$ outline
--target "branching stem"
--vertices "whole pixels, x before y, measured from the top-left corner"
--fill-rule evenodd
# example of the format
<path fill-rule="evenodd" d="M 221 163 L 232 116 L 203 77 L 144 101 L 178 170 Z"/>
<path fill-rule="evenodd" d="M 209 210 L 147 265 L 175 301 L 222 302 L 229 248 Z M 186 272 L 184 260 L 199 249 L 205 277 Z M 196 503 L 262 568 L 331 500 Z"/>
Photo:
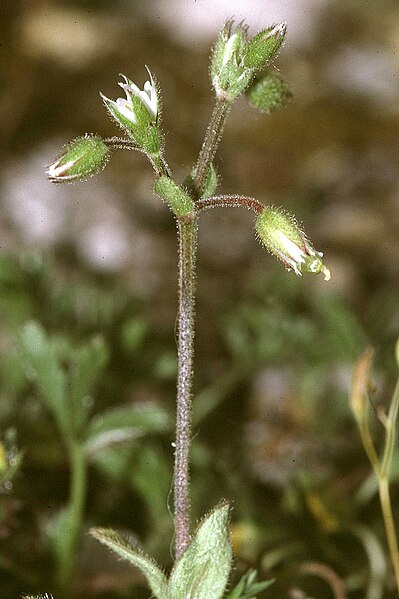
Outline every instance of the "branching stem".
<path fill-rule="evenodd" d="M 196 199 L 200 199 L 208 171 L 208 170 L 215 156 L 222 134 L 226 120 L 231 107 L 231 102 L 223 97 L 219 97 L 216 101 L 210 122 L 206 132 L 205 136 L 198 158 L 196 166 L 196 172 L 193 183 L 193 188 Z"/>
<path fill-rule="evenodd" d="M 178 220 L 179 254 L 179 292 L 177 326 L 178 352 L 177 403 L 174 482 L 175 553 L 177 560 L 188 547 L 190 538 L 189 458 L 191 437 L 192 399 L 193 361 L 193 351 L 195 308 L 195 276 L 197 241 L 197 216 L 196 212 Z M 219 98 L 216 103 L 196 165 L 196 172 L 191 191 L 195 200 L 200 198 L 209 168 L 214 158 L 222 133 L 227 116 L 232 103 L 224 98 Z M 165 162 L 163 174 L 170 174 Z"/>

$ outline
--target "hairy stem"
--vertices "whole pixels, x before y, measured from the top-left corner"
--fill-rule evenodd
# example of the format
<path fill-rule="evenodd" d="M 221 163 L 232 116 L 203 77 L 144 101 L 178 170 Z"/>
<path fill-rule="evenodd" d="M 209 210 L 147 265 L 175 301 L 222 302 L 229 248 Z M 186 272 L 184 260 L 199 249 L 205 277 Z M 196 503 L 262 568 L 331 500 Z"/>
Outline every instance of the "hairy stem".
<path fill-rule="evenodd" d="M 199 155 L 196 166 L 196 172 L 193 183 L 193 189 L 197 200 L 201 197 L 202 192 L 208 171 L 216 153 L 221 137 L 225 123 L 227 117 L 231 107 L 231 101 L 227 100 L 223 97 L 219 97 L 216 101 L 212 115 Z"/>
<path fill-rule="evenodd" d="M 253 211 L 257 214 L 262 213 L 265 208 L 264 204 L 251 197 L 235 195 L 222 195 L 218 196 L 214 196 L 207 198 L 201 199 L 196 202 L 196 206 L 197 212 L 205 211 L 205 210 L 217 207 L 243 207 Z"/>
<path fill-rule="evenodd" d="M 179 294 L 177 323 L 178 327 L 178 367 L 176 433 L 174 477 L 175 556 L 177 560 L 189 545 L 190 539 L 189 459 L 191 432 L 193 357 L 194 324 L 195 314 L 195 275 L 197 240 L 197 215 L 194 213 L 178 220 L 179 252 Z M 191 192 L 197 201 L 201 196 L 208 171 L 217 150 L 228 113 L 232 102 L 220 97 L 216 102 L 209 126 L 208 126 L 196 165 L 196 171 Z"/>
<path fill-rule="evenodd" d="M 113 149 L 119 149 L 134 150 L 142 153 L 147 156 L 157 176 L 161 176 L 164 175 L 169 176 L 171 175 L 169 167 L 166 162 L 162 155 L 158 153 L 153 155 L 146 153 L 137 143 L 132 140 L 125 138 L 119 138 L 115 136 L 114 137 L 108 138 L 103 139 L 103 142 L 108 146 Z"/>
<path fill-rule="evenodd" d="M 63 531 L 58 534 L 65 536 L 60 550 L 59 561 L 59 566 L 57 578 L 58 586 L 63 596 L 68 596 L 70 592 L 70 586 L 72 578 L 77 547 L 79 537 L 82 523 L 86 493 L 86 463 L 84 451 L 80 442 L 75 440 L 71 440 L 68 448 L 70 463 L 71 474 L 69 503 Z"/>
<path fill-rule="evenodd" d="M 197 226 L 196 215 L 178 220 L 179 246 L 179 294 L 177 323 L 178 327 L 178 363 L 176 431 L 174 483 L 175 542 L 176 559 L 178 559 L 188 546 L 190 539 L 190 508 L 189 485 L 189 456 L 191 436 L 192 389 L 193 367 L 194 314 L 195 296 L 195 273 Z"/>

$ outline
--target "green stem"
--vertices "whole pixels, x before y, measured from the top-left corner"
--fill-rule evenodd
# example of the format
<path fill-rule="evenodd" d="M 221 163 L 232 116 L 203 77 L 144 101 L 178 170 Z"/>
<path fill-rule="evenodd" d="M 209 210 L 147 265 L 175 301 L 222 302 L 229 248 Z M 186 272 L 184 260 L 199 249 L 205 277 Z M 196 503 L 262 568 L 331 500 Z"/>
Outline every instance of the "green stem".
<path fill-rule="evenodd" d="M 193 362 L 194 318 L 195 292 L 195 276 L 197 225 L 196 215 L 192 215 L 178 220 L 179 246 L 179 294 L 177 323 L 178 327 L 178 363 L 176 431 L 174 485 L 175 537 L 175 547 L 176 559 L 178 559 L 189 545 L 190 537 L 190 508 L 189 485 L 189 456 L 191 437 L 191 427 Z"/>
<path fill-rule="evenodd" d="M 389 482 L 388 478 L 384 476 L 385 477 L 379 477 L 379 490 L 380 500 L 389 548 L 391 558 L 394 569 L 397 588 L 399 594 L 399 553 L 396 533 L 390 498 L 389 486 Z"/>
<path fill-rule="evenodd" d="M 367 415 L 358 420 L 359 431 L 365 451 L 378 479 L 381 475 L 381 467 L 378 455 L 376 450 L 374 444 L 370 431 L 368 424 Z"/>
<path fill-rule="evenodd" d="M 148 154 L 148 157 L 154 169 L 157 176 L 165 176 L 170 177 L 171 173 L 170 169 L 164 158 L 160 154 L 156 154 L 152 155 Z"/>
<path fill-rule="evenodd" d="M 58 587 L 63 596 L 70 594 L 70 589 L 79 538 L 82 524 L 85 500 L 86 496 L 86 461 L 84 451 L 80 442 L 76 440 L 71 440 L 68 445 L 68 451 L 70 462 L 70 467 L 71 473 L 69 502 L 64 531 L 59 531 L 64 537 L 61 548 L 59 558 L 59 566 L 57 576 Z"/>
<path fill-rule="evenodd" d="M 392 461 L 395 443 L 396 433 L 396 423 L 399 406 L 399 379 L 395 388 L 385 426 L 386 433 L 385 438 L 385 444 L 382 462 L 381 471 L 382 475 L 388 477 Z"/>
<path fill-rule="evenodd" d="M 201 197 L 208 170 L 215 156 L 221 137 L 226 120 L 232 104 L 231 102 L 222 97 L 217 98 L 210 122 L 206 132 L 204 140 L 199 155 L 196 166 L 196 172 L 193 183 L 193 189 L 197 200 Z"/>

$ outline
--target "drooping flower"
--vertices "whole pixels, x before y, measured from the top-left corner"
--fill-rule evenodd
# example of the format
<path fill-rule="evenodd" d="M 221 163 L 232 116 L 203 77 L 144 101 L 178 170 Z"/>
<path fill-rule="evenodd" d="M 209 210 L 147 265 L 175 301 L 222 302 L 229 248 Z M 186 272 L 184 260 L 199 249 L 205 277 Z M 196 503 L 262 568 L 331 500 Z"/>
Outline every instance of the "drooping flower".
<path fill-rule="evenodd" d="M 323 273 L 326 281 L 330 280 L 331 276 L 329 269 L 324 265 L 322 259 L 324 253 L 316 251 L 292 215 L 274 207 L 266 207 L 258 216 L 256 222 L 256 231 L 260 240 L 272 254 L 282 261 L 288 270 L 293 270 L 299 277 L 304 273 L 314 274 Z"/>

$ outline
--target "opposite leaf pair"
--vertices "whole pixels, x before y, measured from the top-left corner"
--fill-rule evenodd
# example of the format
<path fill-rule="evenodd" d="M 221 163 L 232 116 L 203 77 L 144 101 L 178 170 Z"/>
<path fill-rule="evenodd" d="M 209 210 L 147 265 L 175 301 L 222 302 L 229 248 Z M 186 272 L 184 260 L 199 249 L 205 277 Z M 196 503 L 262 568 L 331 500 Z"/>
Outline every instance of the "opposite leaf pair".
<path fill-rule="evenodd" d="M 188 548 L 175 563 L 168 579 L 165 574 L 155 561 L 148 557 L 113 530 L 94 528 L 90 531 L 93 536 L 123 559 L 128 561 L 143 573 L 152 592 L 157 599 L 221 599 L 224 594 L 228 581 L 232 560 L 232 551 L 228 527 L 230 507 L 226 502 L 216 508 L 202 520 L 197 529 Z M 256 594 L 267 588 L 273 581 L 256 582 L 256 571 L 250 570 L 241 579 L 235 588 L 227 595 L 225 599 L 255 599 Z"/>

